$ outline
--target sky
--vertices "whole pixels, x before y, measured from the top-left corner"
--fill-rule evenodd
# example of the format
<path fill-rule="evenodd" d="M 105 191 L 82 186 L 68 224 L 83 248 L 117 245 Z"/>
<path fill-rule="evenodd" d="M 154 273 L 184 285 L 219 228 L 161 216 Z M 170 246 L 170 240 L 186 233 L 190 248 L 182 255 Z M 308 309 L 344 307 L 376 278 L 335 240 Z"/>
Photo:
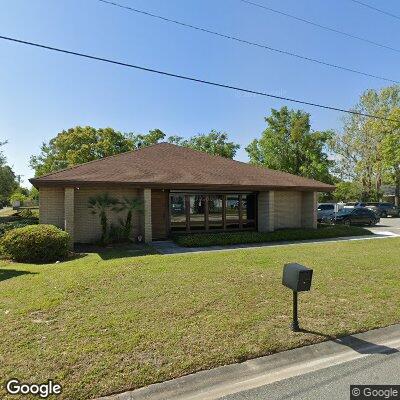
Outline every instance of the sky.
<path fill-rule="evenodd" d="M 29 167 L 29 156 L 39 153 L 42 142 L 46 142 L 63 130 L 78 125 L 113 128 L 125 132 L 145 133 L 158 127 L 167 134 L 187 137 L 214 129 L 227 132 L 232 140 L 242 145 L 235 158 L 247 162 L 245 147 L 251 140 L 260 136 L 271 108 L 279 108 L 285 105 L 310 112 L 313 130 L 341 129 L 343 114 L 203 85 L 58 53 L 0 40 L 0 140 L 9 140 L 4 150 L 16 173 L 22 175 L 22 183 L 29 188 L 28 179 L 35 174 Z M 363 91 L 370 88 L 378 89 L 390 84 L 381 80 L 330 68 L 181 27 L 130 12 L 93 0 L 0 0 L 0 35 L 16 38 L 198 78 L 347 109 L 354 105 Z M 235 0 L 114 0 L 119 3 L 181 21 L 270 46 L 400 81 L 399 65 L 400 53 L 377 47 L 308 25 Z M 400 21 L 356 4 L 350 0 L 252 0 L 257 3 L 384 44 L 399 48 Z M 369 4 L 400 15 L 400 2 L 393 0 L 364 0 Z"/>

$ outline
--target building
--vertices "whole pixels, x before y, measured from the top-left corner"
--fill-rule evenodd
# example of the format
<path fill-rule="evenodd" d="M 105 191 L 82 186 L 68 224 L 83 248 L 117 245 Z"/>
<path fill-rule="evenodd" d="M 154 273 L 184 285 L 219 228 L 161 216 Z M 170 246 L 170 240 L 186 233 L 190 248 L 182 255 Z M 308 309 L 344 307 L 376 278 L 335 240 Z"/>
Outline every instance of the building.
<path fill-rule="evenodd" d="M 146 242 L 167 238 L 172 232 L 210 232 L 244 230 L 272 231 L 283 228 L 317 228 L 316 211 L 317 192 L 330 191 L 335 187 L 317 181 L 224 158 L 167 143 L 161 143 L 155 145 L 86 163 L 30 180 L 40 193 L 40 223 L 53 224 L 69 232 L 75 242 L 87 243 L 99 240 L 101 229 L 98 216 L 91 213 L 87 204 L 91 197 L 106 193 L 118 199 L 138 197 L 142 200 L 143 212 L 136 212 L 133 218 L 133 238 L 142 235 Z M 111 223 L 116 224 L 123 215 L 110 210 L 108 216 Z"/>

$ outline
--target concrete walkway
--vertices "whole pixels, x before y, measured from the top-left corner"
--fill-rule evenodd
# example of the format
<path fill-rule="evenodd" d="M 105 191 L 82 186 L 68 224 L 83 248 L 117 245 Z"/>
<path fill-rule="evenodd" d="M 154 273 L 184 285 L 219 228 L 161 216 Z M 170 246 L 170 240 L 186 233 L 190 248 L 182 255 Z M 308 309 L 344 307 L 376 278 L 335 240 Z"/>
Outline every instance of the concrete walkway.
<path fill-rule="evenodd" d="M 269 247 L 274 247 L 288 245 L 310 244 L 315 243 L 337 242 L 346 241 L 366 240 L 400 237 L 400 235 L 389 231 L 379 231 L 370 236 L 357 236 L 337 238 L 303 240 L 260 243 L 241 244 L 221 246 L 197 247 L 182 247 L 171 241 L 155 241 L 150 244 L 161 254 L 167 255 L 182 254 L 188 254 L 220 251 L 230 251 L 240 249 L 259 249 Z"/>
<path fill-rule="evenodd" d="M 253 389 L 331 367 L 366 358 L 375 354 L 391 355 L 399 352 L 400 344 L 400 325 L 394 325 L 389 327 L 374 330 L 328 341 L 250 360 L 242 363 L 232 364 L 193 374 L 161 383 L 155 384 L 132 391 L 100 398 L 104 400 L 211 400 Z"/>

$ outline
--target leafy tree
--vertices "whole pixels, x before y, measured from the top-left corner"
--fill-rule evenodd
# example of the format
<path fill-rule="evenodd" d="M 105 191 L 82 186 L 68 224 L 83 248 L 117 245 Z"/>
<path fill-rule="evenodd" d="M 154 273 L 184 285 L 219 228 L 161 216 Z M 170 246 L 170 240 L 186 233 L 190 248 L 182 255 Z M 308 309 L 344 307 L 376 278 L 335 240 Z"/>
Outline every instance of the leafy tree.
<path fill-rule="evenodd" d="M 386 182 L 395 186 L 395 204 L 400 206 L 400 122 L 392 122 L 386 121 L 383 127 L 384 135 L 380 145 L 380 149 L 382 160 L 382 164 L 384 172 L 384 179 Z M 395 108 L 389 115 L 390 119 L 400 121 L 400 108 Z"/>
<path fill-rule="evenodd" d="M 102 158 L 108 156 L 128 151 L 134 148 L 134 143 L 122 133 L 110 128 L 102 128 L 98 129 L 88 126 L 84 127 L 78 126 L 61 132 L 47 143 L 42 143 L 41 152 L 38 156 L 32 156 L 30 160 L 30 165 L 35 171 L 35 175 L 38 176 L 82 163 Z"/>
<path fill-rule="evenodd" d="M 231 159 L 233 159 L 237 151 L 240 147 L 240 145 L 230 141 L 227 133 L 214 130 L 207 134 L 199 134 L 187 139 L 177 136 L 172 136 L 167 139 L 171 143 L 177 144 L 182 146 L 205 152 L 212 155 L 217 155 Z"/>
<path fill-rule="evenodd" d="M 387 176 L 388 163 L 388 157 L 383 155 L 384 143 L 391 139 L 384 139 L 395 128 L 385 121 L 353 114 L 344 120 L 343 132 L 336 135 L 331 142 L 331 147 L 337 156 L 335 173 L 343 179 L 349 179 L 356 180 L 362 187 L 361 200 L 369 200 L 379 197 L 381 185 Z M 364 113 L 377 115 L 388 118 L 394 111 L 400 107 L 400 85 L 395 85 L 378 90 L 368 90 L 362 94 L 358 103 L 352 110 Z"/>
<path fill-rule="evenodd" d="M 250 163 L 267 167 L 276 170 L 284 171 L 297 175 L 315 179 L 328 183 L 332 183 L 332 177 L 329 170 L 332 164 L 328 157 L 327 150 L 327 145 L 333 134 L 331 131 L 312 131 L 310 124 L 310 115 L 300 110 L 290 110 L 286 107 L 283 107 L 279 110 L 272 109 L 270 116 L 265 118 L 267 127 L 262 134 L 260 139 L 255 139 L 245 148 L 250 158 Z"/>
<path fill-rule="evenodd" d="M 356 182 L 347 181 L 343 181 L 335 184 L 335 189 L 332 194 L 335 201 L 340 202 L 347 202 L 356 201 L 360 198 L 362 190 L 361 185 Z"/>
<path fill-rule="evenodd" d="M 134 148 L 140 148 L 156 144 L 163 140 L 166 136 L 160 129 L 153 129 L 155 130 L 150 130 L 148 134 L 140 134 L 128 133 L 127 136 L 132 142 Z"/>
<path fill-rule="evenodd" d="M 89 202 L 88 206 L 92 214 L 99 216 L 102 230 L 101 241 L 102 244 L 106 244 L 108 239 L 108 224 L 107 211 L 110 209 L 116 210 L 116 207 L 118 203 L 118 200 L 112 197 L 107 193 L 105 193 L 100 195 L 89 198 Z"/>
<path fill-rule="evenodd" d="M 0 149 L 0 201 L 1 205 L 8 203 L 9 199 L 11 195 L 18 187 L 17 177 L 14 172 L 10 166 L 6 164 L 6 158 L 3 152 Z M 0 148 L 7 143 L 6 141 L 0 141 Z"/>

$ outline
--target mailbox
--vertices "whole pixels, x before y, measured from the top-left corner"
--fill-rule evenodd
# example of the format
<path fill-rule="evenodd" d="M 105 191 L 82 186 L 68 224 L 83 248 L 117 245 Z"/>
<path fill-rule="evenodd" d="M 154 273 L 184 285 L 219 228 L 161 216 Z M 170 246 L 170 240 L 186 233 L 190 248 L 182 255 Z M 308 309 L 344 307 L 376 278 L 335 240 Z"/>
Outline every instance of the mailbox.
<path fill-rule="evenodd" d="M 283 271 L 283 275 L 282 284 L 287 287 L 296 292 L 309 291 L 311 287 L 311 285 L 313 270 L 301 265 L 297 263 L 290 263 L 285 265 Z"/>

